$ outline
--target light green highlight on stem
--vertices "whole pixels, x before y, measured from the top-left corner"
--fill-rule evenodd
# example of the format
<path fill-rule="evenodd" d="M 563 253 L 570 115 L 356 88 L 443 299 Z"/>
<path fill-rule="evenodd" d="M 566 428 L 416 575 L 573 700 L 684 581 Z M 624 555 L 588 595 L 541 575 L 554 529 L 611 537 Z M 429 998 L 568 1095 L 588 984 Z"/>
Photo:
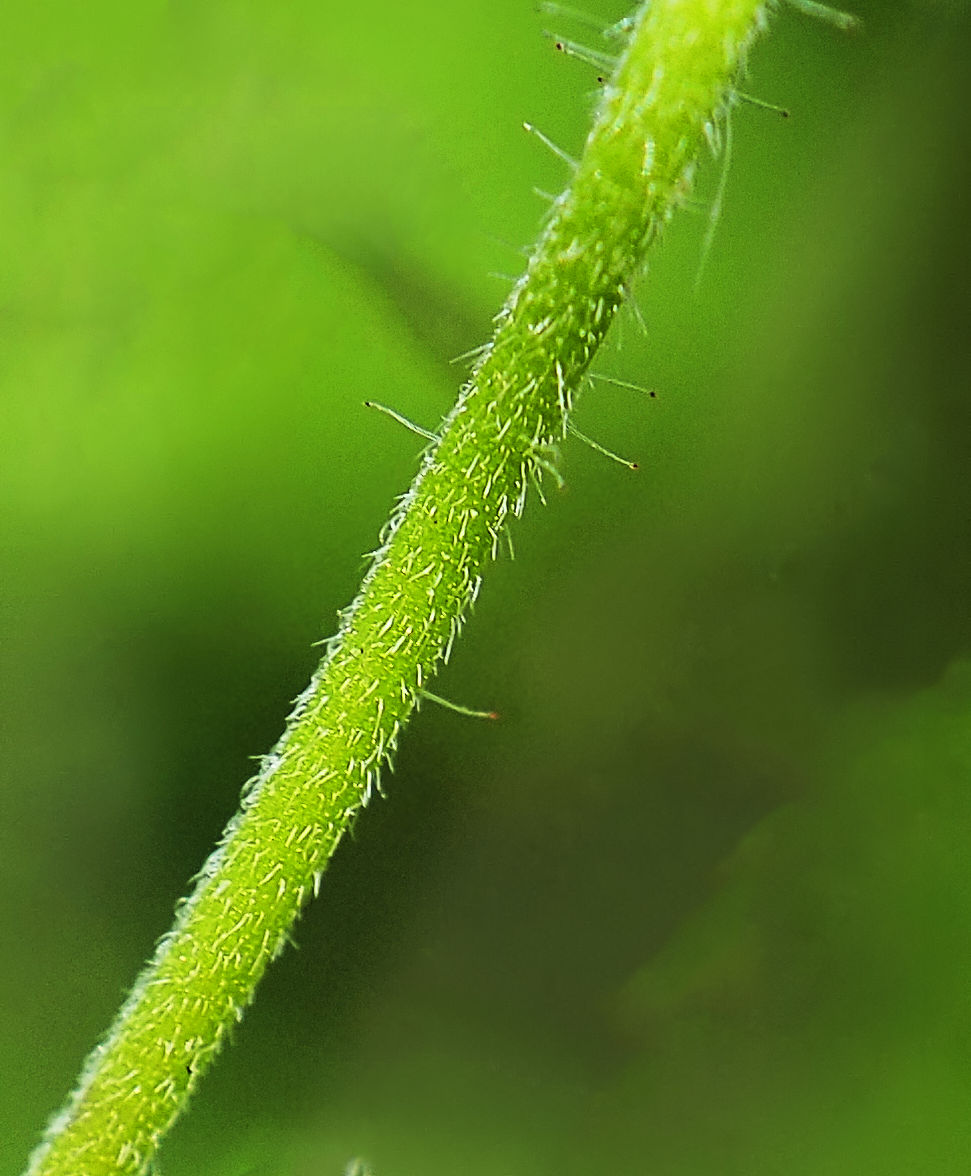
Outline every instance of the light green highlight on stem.
<path fill-rule="evenodd" d="M 643 263 L 647 247 L 688 193 L 695 163 L 714 130 L 765 12 L 761 0 L 654 0 L 639 11 L 615 73 L 606 85 L 572 182 L 555 203 L 527 268 L 497 318 L 494 333 L 411 487 L 386 527 L 381 546 L 320 667 L 288 720 L 285 733 L 245 792 L 241 806 L 110 1029 L 85 1066 L 77 1089 L 33 1156 L 28 1176 L 112 1176 L 143 1173 L 231 1026 L 240 1019 L 269 961 L 279 952 L 302 905 L 318 888 L 322 872 L 354 817 L 372 794 L 405 724 L 440 662 L 447 658 L 509 518 L 521 512 L 530 482 L 556 471 L 556 444 L 564 437 L 575 392 Z"/>

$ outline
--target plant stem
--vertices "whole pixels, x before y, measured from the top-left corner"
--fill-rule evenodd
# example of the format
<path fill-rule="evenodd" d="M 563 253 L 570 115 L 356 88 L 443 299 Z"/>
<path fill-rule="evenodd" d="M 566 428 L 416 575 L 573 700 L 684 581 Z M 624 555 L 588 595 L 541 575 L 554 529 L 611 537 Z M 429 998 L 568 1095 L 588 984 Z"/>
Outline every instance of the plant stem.
<path fill-rule="evenodd" d="M 452 646 L 509 517 L 521 511 L 530 481 L 555 468 L 555 444 L 563 437 L 575 392 L 644 261 L 645 249 L 688 192 L 695 164 L 726 103 L 750 42 L 764 21 L 762 0 L 652 0 L 639 11 L 625 52 L 606 87 L 572 181 L 556 202 L 526 270 L 497 319 L 495 333 L 413 484 L 394 514 L 362 587 L 279 741 L 244 794 L 242 804 L 102 1043 L 90 1054 L 77 1089 L 33 1156 L 28 1176 L 109 1176 L 143 1172 L 233 1023 L 240 1019 L 268 963 L 282 948 L 289 930 L 352 819 L 367 801 L 424 687 Z"/>

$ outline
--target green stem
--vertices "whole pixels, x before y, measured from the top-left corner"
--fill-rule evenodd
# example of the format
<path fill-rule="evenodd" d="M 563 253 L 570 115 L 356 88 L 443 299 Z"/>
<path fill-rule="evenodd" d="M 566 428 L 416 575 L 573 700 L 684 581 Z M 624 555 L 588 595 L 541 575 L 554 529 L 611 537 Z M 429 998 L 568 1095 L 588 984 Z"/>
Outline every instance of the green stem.
<path fill-rule="evenodd" d="M 508 518 L 521 512 L 530 480 L 555 469 L 555 444 L 564 436 L 573 395 L 642 265 L 647 246 L 687 193 L 696 161 L 721 112 L 765 11 L 761 0 L 652 0 L 639 12 L 626 50 L 606 87 L 572 182 L 555 204 L 525 273 L 498 317 L 495 333 L 407 495 L 393 516 L 361 589 L 276 747 L 265 760 L 231 823 L 105 1038 L 88 1059 L 77 1089 L 32 1158 L 29 1176 L 101 1176 L 143 1172 L 233 1023 L 238 1020 L 355 814 L 367 802 L 413 708 L 457 635 Z"/>

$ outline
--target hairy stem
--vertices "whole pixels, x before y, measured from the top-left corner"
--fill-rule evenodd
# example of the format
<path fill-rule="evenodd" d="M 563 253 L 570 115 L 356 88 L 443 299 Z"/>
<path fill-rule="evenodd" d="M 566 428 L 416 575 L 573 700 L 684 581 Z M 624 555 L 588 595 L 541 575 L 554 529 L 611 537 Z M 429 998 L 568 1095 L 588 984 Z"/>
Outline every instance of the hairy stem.
<path fill-rule="evenodd" d="M 285 733 L 248 788 L 238 811 L 103 1041 L 88 1058 L 77 1089 L 31 1159 L 30 1176 L 101 1176 L 142 1173 L 229 1029 L 242 1015 L 268 962 L 274 957 L 353 817 L 368 799 L 423 688 L 451 648 L 508 518 L 521 511 L 530 480 L 555 467 L 555 445 L 564 435 L 573 396 L 641 266 L 649 243 L 687 194 L 696 160 L 713 131 L 763 15 L 762 0 L 653 0 L 639 12 L 617 69 L 607 84 L 572 181 L 554 205 L 528 266 L 497 318 L 494 336 L 384 534 L 382 545 L 322 664 L 288 720 Z"/>

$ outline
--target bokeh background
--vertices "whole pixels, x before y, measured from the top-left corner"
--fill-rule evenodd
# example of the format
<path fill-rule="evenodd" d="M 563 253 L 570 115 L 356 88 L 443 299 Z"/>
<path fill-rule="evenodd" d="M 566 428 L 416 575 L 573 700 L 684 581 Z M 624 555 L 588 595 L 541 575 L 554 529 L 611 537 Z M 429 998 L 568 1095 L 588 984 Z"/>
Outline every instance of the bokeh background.
<path fill-rule="evenodd" d="M 359 1156 L 380 1176 L 568 1176 L 607 1171 L 679 1176 L 966 1173 L 971 1163 L 971 461 L 968 210 L 971 13 L 963 2 L 859 3 L 866 31 L 852 38 L 785 11 L 752 59 L 748 89 L 791 108 L 791 119 L 740 107 L 723 214 L 700 286 L 695 284 L 719 163 L 707 163 L 690 208 L 670 227 L 637 294 L 648 333 L 626 315 L 596 368 L 657 390 L 657 400 L 601 383 L 579 405 L 578 426 L 641 463 L 634 475 L 570 440 L 563 449 L 566 490 L 522 519 L 438 690 L 504 716 L 493 725 L 426 707 L 409 730 L 385 799 L 365 812 L 248 1015 L 159 1157 L 165 1176 L 335 1176 Z M 578 151 L 597 86 L 591 68 L 557 54 L 541 30 L 584 34 L 522 1 L 398 4 L 8 0 L 0 14 L 0 774 L 0 1173 L 15 1176 L 233 809 L 254 757 L 274 743 L 395 497 L 410 481 L 421 441 L 361 404 L 371 396 L 432 427 L 450 405 L 463 371 L 449 360 L 481 342 L 544 212 L 534 188 L 558 190 L 564 167 L 520 126 L 528 118 L 569 151 Z M 585 0 L 606 21 L 625 15 L 611 0 Z"/>

